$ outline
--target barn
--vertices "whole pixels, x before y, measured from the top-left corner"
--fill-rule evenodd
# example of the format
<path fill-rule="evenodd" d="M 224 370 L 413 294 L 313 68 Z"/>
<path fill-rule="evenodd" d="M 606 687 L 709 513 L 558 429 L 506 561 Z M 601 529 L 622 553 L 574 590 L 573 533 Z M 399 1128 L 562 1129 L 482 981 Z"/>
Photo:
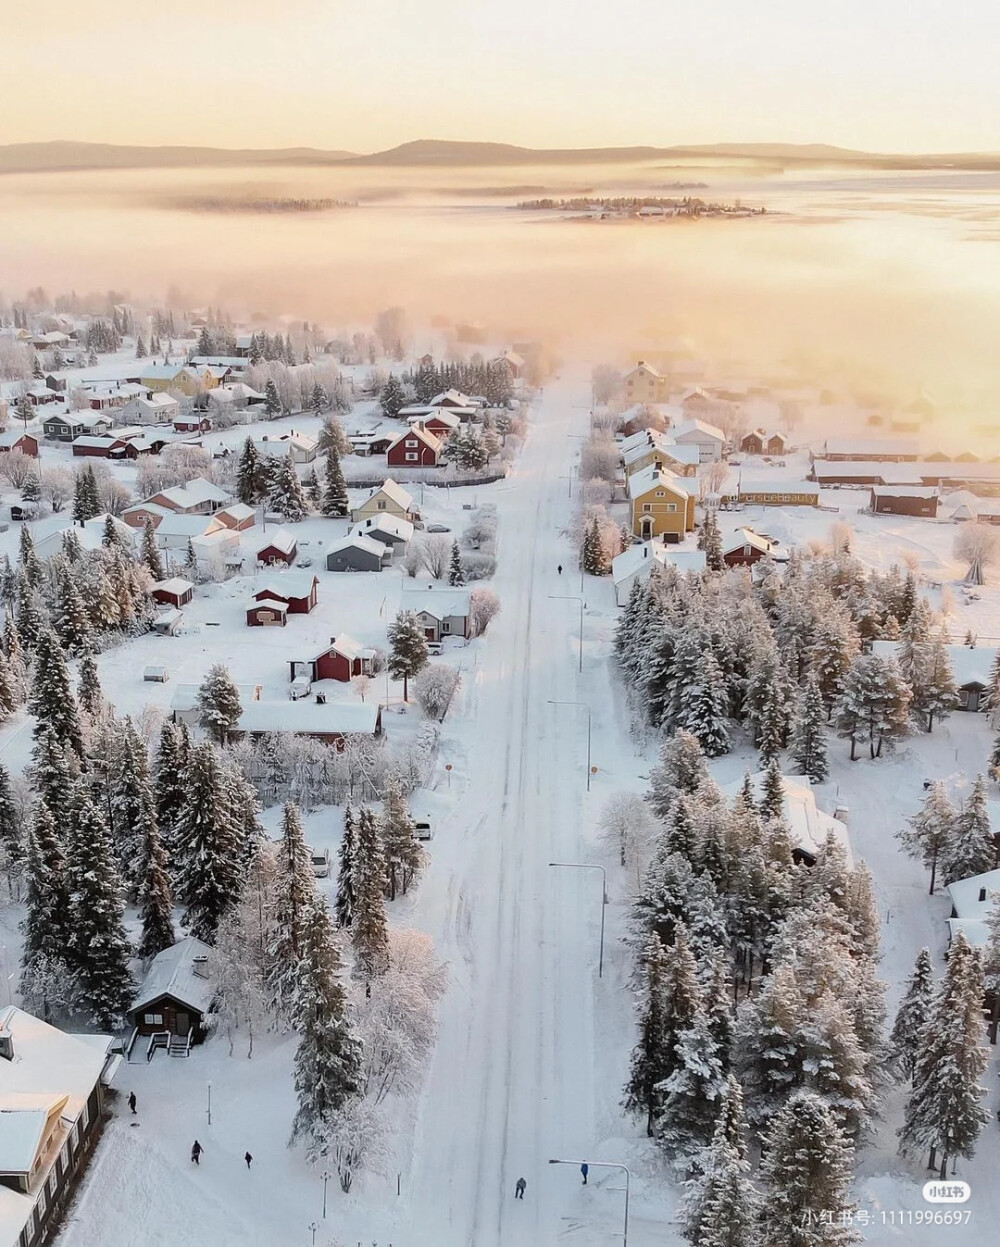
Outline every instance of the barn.
<path fill-rule="evenodd" d="M 31 458 L 39 458 L 39 440 L 36 435 L 15 429 L 11 429 L 0 433 L 0 453 L 6 453 L 12 451 L 20 451 Z"/>
<path fill-rule="evenodd" d="M 287 622 L 288 606 L 286 602 L 263 596 L 249 607 L 246 612 L 246 623 L 248 627 L 257 626 L 285 626 Z"/>
<path fill-rule="evenodd" d="M 175 577 L 157 583 L 152 586 L 150 593 L 154 601 L 180 609 L 192 600 L 194 586 L 191 582 L 179 577 Z"/>
<path fill-rule="evenodd" d="M 257 562 L 268 565 L 282 564 L 287 565 L 293 564 L 297 556 L 297 539 L 291 532 L 284 528 L 278 528 L 270 531 L 257 551 L 255 555 Z"/>
<path fill-rule="evenodd" d="M 262 581 L 262 588 L 253 595 L 256 601 L 267 599 L 285 603 L 289 614 L 308 614 L 316 607 L 317 597 L 318 577 L 310 572 L 302 573 L 290 572 L 276 575 L 273 579 Z"/>
<path fill-rule="evenodd" d="M 886 486 L 874 486 L 871 491 L 871 511 L 875 514 L 886 514 L 936 518 L 939 498 L 938 490 L 932 487 L 893 485 Z"/>

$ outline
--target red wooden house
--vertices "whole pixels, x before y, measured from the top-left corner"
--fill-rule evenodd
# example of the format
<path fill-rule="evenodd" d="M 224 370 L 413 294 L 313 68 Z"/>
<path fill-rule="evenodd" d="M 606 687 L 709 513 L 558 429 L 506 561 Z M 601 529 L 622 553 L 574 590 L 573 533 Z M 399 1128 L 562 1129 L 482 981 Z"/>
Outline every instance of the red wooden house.
<path fill-rule="evenodd" d="M 723 545 L 723 561 L 726 566 L 751 566 L 771 554 L 774 545 L 772 541 L 746 528 L 740 528 Z"/>
<path fill-rule="evenodd" d="M 256 550 L 256 560 L 260 563 L 271 565 L 280 564 L 289 565 L 293 564 L 297 556 L 297 541 L 294 535 L 284 528 L 277 528 L 268 532 L 267 536 L 263 538 L 263 544 Z"/>
<path fill-rule="evenodd" d="M 169 605 L 179 609 L 191 601 L 193 594 L 193 584 L 180 576 L 155 583 L 152 587 L 150 593 L 153 600 L 159 603 Z"/>
<path fill-rule="evenodd" d="M 254 594 L 254 599 L 259 602 L 267 599 L 286 603 L 288 614 L 310 613 L 316 605 L 317 600 L 318 578 L 313 572 L 290 572 L 277 575 L 264 582 L 263 586 Z"/>
<path fill-rule="evenodd" d="M 388 466 L 417 468 L 437 466 L 442 445 L 439 439 L 419 424 L 413 426 L 394 440 L 386 451 Z"/>
<path fill-rule="evenodd" d="M 329 646 L 310 660 L 293 660 L 289 662 L 290 678 L 294 681 L 299 675 L 308 675 L 312 683 L 329 679 L 346 682 L 357 676 L 370 673 L 375 650 L 364 647 L 344 633 L 336 638 L 332 638 Z"/>
<path fill-rule="evenodd" d="M 36 435 L 15 429 L 11 429 L 0 434 L 0 453 L 6 453 L 17 449 L 31 458 L 39 458 L 39 440 Z"/>

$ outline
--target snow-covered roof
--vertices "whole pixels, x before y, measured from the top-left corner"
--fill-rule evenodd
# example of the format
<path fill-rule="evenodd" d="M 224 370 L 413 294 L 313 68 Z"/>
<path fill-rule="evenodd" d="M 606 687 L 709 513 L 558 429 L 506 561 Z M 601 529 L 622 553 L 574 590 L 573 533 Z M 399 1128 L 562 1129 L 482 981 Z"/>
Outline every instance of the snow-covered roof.
<path fill-rule="evenodd" d="M 408 429 L 402 432 L 393 440 L 388 449 L 391 450 L 406 440 L 415 438 L 423 442 L 426 447 L 435 453 L 441 449 L 441 441 L 431 432 L 417 423 L 411 424 Z"/>
<path fill-rule="evenodd" d="M 848 438 L 831 438 L 824 441 L 824 453 L 828 455 L 840 455 L 849 459 L 857 457 L 876 456 L 889 458 L 902 455 L 917 456 L 920 452 L 919 444 L 915 439 L 902 438 L 867 439 Z"/>
<path fill-rule="evenodd" d="M 789 829 L 793 842 L 799 849 L 813 857 L 818 856 L 822 850 L 828 834 L 832 832 L 845 850 L 849 864 L 852 860 L 848 830 L 846 824 L 819 809 L 812 788 L 800 778 L 782 774 L 781 778 L 783 793 L 783 818 Z M 763 791 L 767 772 L 758 772 L 751 780 L 755 796 L 759 798 Z M 742 781 L 737 781 L 722 788 L 727 797 L 734 798 L 741 791 Z"/>
<path fill-rule="evenodd" d="M 994 870 L 950 883 L 946 889 L 951 899 L 955 916 L 947 920 L 952 940 L 961 931 L 973 946 L 984 946 L 989 936 L 987 921 L 991 910 L 1000 899 L 1000 870 Z"/>
<path fill-rule="evenodd" d="M 872 492 L 877 497 L 908 497 L 926 499 L 931 499 L 937 497 L 939 493 L 937 487 L 931 486 L 905 485 L 872 485 Z"/>
<path fill-rule="evenodd" d="M 276 613 L 287 614 L 288 610 L 288 603 L 272 597 L 265 596 L 251 603 L 247 610 L 255 610 L 263 608 L 271 610 Z"/>
<path fill-rule="evenodd" d="M 204 974 L 205 963 L 196 960 L 212 954 L 209 946 L 191 935 L 178 941 L 158 954 L 153 960 L 135 998 L 130 1007 L 131 1012 L 137 1011 L 165 995 L 169 995 L 180 1003 L 204 1014 L 211 1004 L 215 994 L 214 984 Z"/>
<path fill-rule="evenodd" d="M 630 498 L 634 499 L 644 495 L 654 488 L 661 488 L 669 491 L 683 499 L 688 498 L 688 492 L 678 481 L 674 474 L 667 469 L 651 464 L 630 476 L 628 483 L 628 493 Z"/>
<path fill-rule="evenodd" d="M 38 1095 L 13 1093 L 0 1099 L 0 1174 L 28 1174 L 32 1168 L 50 1114 L 60 1108 L 65 1098 L 49 1094 Z"/>
<path fill-rule="evenodd" d="M 152 591 L 160 591 L 169 594 L 179 596 L 193 590 L 194 586 L 192 582 L 180 577 L 174 577 L 152 584 Z"/>
<path fill-rule="evenodd" d="M 380 486 L 373 487 L 368 496 L 367 501 L 381 493 L 394 502 L 404 510 L 408 510 L 412 507 L 413 499 L 412 495 L 391 478 L 387 478 Z"/>
<path fill-rule="evenodd" d="M 0 447 L 14 447 L 22 438 L 26 436 L 37 441 L 38 437 L 37 433 L 31 432 L 27 432 L 21 427 L 6 430 L 0 433 Z"/>
<path fill-rule="evenodd" d="M 266 436 L 255 442 L 256 447 L 260 452 L 270 455 L 287 454 L 293 446 L 306 451 L 314 450 L 318 444 L 317 439 L 305 434 L 294 432 L 276 436 Z"/>
<path fill-rule="evenodd" d="M 352 533 L 358 535 L 366 535 L 371 532 L 380 531 L 398 537 L 402 540 L 408 542 L 413 538 L 414 526 L 410 521 L 397 516 L 386 513 L 382 513 L 359 522 Z"/>
<path fill-rule="evenodd" d="M 756 478 L 741 482 L 739 491 L 741 496 L 750 496 L 760 494 L 789 495 L 801 495 L 818 496 L 819 490 L 818 483 L 798 479 L 778 476 L 780 477 Z"/>
<path fill-rule="evenodd" d="M 403 590 L 400 605 L 402 610 L 411 611 L 415 613 L 425 613 L 439 621 L 447 617 L 467 617 L 469 610 L 469 591 L 460 589 L 428 587 L 422 590 Z"/>
<path fill-rule="evenodd" d="M 683 438 L 690 438 L 695 441 L 707 441 L 726 442 L 725 434 L 719 427 L 696 418 L 686 420 L 672 430 L 676 440 Z"/>
<path fill-rule="evenodd" d="M 984 688 L 989 686 L 991 672 L 997 653 L 997 647 L 955 644 L 945 646 L 956 686 L 962 688 L 972 685 L 977 685 Z M 898 657 L 899 643 L 892 641 L 873 641 L 872 652 L 882 657 Z"/>
<path fill-rule="evenodd" d="M 183 682 L 177 684 L 170 704 L 171 712 L 177 714 L 189 713 L 197 708 L 201 685 L 197 683 Z M 236 685 L 241 704 L 246 704 L 259 698 L 261 689 L 259 685 L 242 683 Z"/>
<path fill-rule="evenodd" d="M 329 649 L 348 660 L 353 660 L 372 652 L 344 632 L 331 641 Z"/>
<path fill-rule="evenodd" d="M 283 526 L 265 531 L 261 536 L 256 550 L 258 554 L 262 551 L 271 547 L 286 554 L 290 554 L 297 548 L 297 539 L 295 535 Z"/>
<path fill-rule="evenodd" d="M 302 571 L 288 571 L 278 573 L 261 580 L 255 594 L 263 593 L 281 599 L 293 598 L 297 599 L 309 597 L 318 578 L 314 573 Z"/>
<path fill-rule="evenodd" d="M 87 435 L 81 435 L 74 439 L 72 447 L 95 448 L 107 450 L 116 445 L 121 439 L 114 437 L 107 437 Z"/>
<path fill-rule="evenodd" d="M 639 361 L 635 367 L 625 374 L 626 379 L 638 372 L 645 372 L 657 378 L 663 375 L 658 369 L 644 361 Z"/>
<path fill-rule="evenodd" d="M 358 733 L 373 734 L 378 724 L 379 706 L 372 701 L 364 702 L 354 701 L 350 702 L 332 701 L 328 699 L 324 704 L 309 700 L 265 702 L 257 701 L 245 705 L 236 730 L 254 733 L 273 732 L 343 735 Z"/>
<path fill-rule="evenodd" d="M 422 421 L 432 419 L 444 425 L 452 430 L 459 428 L 461 424 L 461 418 L 455 414 L 455 409 L 441 408 L 422 408 L 418 410 L 401 410 L 399 416 L 404 418 L 412 425 Z"/>
<path fill-rule="evenodd" d="M 155 528 L 158 536 L 188 537 L 192 538 L 204 535 L 207 529 L 215 526 L 215 516 L 200 514 L 182 514 L 166 511 Z M 145 505 L 143 509 L 152 509 Z"/>
<path fill-rule="evenodd" d="M 221 509 L 215 513 L 215 518 L 220 518 L 224 516 L 228 517 L 239 523 L 249 518 L 255 518 L 256 512 L 254 508 L 241 502 L 236 502 Z"/>
<path fill-rule="evenodd" d="M 143 409 L 156 410 L 173 410 L 179 408 L 179 403 L 173 396 L 163 392 L 157 392 L 147 397 L 140 395 L 130 401 Z"/>
<path fill-rule="evenodd" d="M 180 508 L 202 505 L 207 502 L 225 503 L 231 501 L 231 495 L 210 481 L 199 477 L 188 482 L 184 485 L 161 490 L 157 496 L 162 496 L 171 503 Z"/>
<path fill-rule="evenodd" d="M 740 550 L 747 546 L 757 550 L 765 555 L 770 553 L 775 543 L 747 528 L 739 528 L 730 537 L 724 540 L 722 551 L 724 555 Z"/>
<path fill-rule="evenodd" d="M 646 429 L 629 438 L 623 448 L 623 459 L 626 466 L 654 450 L 665 453 L 670 449 L 676 448 L 673 438 L 667 434 L 653 429 Z M 689 447 L 688 450 L 693 450 L 697 455 L 697 447 Z"/>
<path fill-rule="evenodd" d="M 471 397 L 450 387 L 450 389 L 440 393 L 429 400 L 429 405 L 435 407 L 445 404 L 455 407 L 464 408 L 474 408 L 475 405 Z"/>
<path fill-rule="evenodd" d="M 364 550 L 366 554 L 370 554 L 379 559 L 386 553 L 386 548 L 381 541 L 376 541 L 374 537 L 367 537 L 362 533 L 355 532 L 331 542 L 326 548 L 327 554 L 338 554 L 342 550 Z"/>
<path fill-rule="evenodd" d="M 38 538 L 35 543 L 35 552 L 40 559 L 46 559 L 64 550 L 64 535 L 71 531 L 75 532 L 77 538 L 82 549 L 86 551 L 98 550 L 103 545 L 101 531 L 92 529 L 80 528 L 71 523 L 67 523 L 62 527 L 47 534 L 43 537 Z"/>

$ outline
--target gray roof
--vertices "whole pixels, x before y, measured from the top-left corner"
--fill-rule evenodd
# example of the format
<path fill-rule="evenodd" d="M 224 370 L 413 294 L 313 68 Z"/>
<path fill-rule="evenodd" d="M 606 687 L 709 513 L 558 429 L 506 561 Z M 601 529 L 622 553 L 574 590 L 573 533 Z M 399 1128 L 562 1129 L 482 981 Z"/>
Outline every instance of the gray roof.
<path fill-rule="evenodd" d="M 215 995 L 215 985 L 202 973 L 197 972 L 195 958 L 209 956 L 212 950 L 208 945 L 193 937 L 186 937 L 161 952 L 154 958 L 131 1006 L 131 1012 L 138 1010 L 167 994 L 182 1004 L 201 1013 L 206 1013 Z"/>

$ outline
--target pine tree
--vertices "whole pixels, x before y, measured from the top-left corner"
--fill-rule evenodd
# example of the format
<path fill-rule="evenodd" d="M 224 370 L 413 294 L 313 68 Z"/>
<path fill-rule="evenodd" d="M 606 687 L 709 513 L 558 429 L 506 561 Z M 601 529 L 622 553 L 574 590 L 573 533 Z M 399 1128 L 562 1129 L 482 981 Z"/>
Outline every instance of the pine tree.
<path fill-rule="evenodd" d="M 711 1143 L 699 1162 L 701 1173 L 689 1182 L 683 1210 L 685 1238 L 695 1247 L 760 1247 L 761 1237 L 758 1222 L 760 1215 L 760 1198 L 749 1174 L 750 1166 L 747 1158 L 746 1125 L 741 1088 L 731 1074 L 727 1079 Z"/>
<path fill-rule="evenodd" d="M 389 901 L 395 901 L 398 889 L 405 893 L 422 866 L 424 855 L 415 834 L 415 826 L 406 805 L 398 775 L 393 771 L 387 780 L 383 794 L 383 813 L 379 823 L 386 866 L 386 883 Z"/>
<path fill-rule="evenodd" d="M 759 750 L 761 765 L 765 765 L 786 746 L 792 713 L 792 698 L 788 677 L 773 642 L 759 647 L 754 654 L 749 670 L 744 698 L 744 717 L 750 728 L 753 742 Z"/>
<path fill-rule="evenodd" d="M 33 782 L 39 798 L 43 800 L 50 810 L 64 810 L 68 808 L 74 771 L 65 747 L 51 726 L 39 721 L 35 726 L 32 759 Z"/>
<path fill-rule="evenodd" d="M 299 1104 L 292 1125 L 291 1142 L 304 1141 L 308 1158 L 316 1162 L 329 1154 L 332 1129 L 347 1102 L 360 1091 L 361 1079 L 361 1046 L 351 1033 L 346 1014 L 344 992 L 339 980 L 341 969 L 340 955 L 335 934 L 324 906 L 318 902 L 306 914 L 302 955 L 297 967 L 295 1001 L 295 1027 L 301 1036 L 294 1062 L 294 1082 Z"/>
<path fill-rule="evenodd" d="M 388 930 L 383 895 L 386 867 L 377 820 L 369 807 L 361 807 L 356 826 L 352 879 L 354 901 L 351 934 L 357 972 L 367 983 L 370 991 L 371 981 L 381 976 L 389 966 Z"/>
<path fill-rule="evenodd" d="M 345 808 L 343 833 L 338 853 L 338 872 L 335 911 L 338 926 L 342 928 L 350 927 L 353 921 L 354 903 L 354 863 L 356 834 L 354 813 L 350 805 Z"/>
<path fill-rule="evenodd" d="M 930 883 L 929 892 L 933 895 L 938 864 L 947 854 L 957 832 L 957 812 L 949 800 L 943 783 L 935 780 L 930 786 L 920 810 L 909 819 L 907 827 L 896 833 L 905 851 L 912 857 L 920 858 L 930 873 Z"/>
<path fill-rule="evenodd" d="M 192 540 L 189 536 L 186 547 L 184 565 L 189 576 L 195 576 L 197 572 L 198 562 L 196 551 Z"/>
<path fill-rule="evenodd" d="M 688 687 L 681 714 L 676 723 L 697 738 L 706 757 L 718 757 L 731 751 L 731 740 L 726 723 L 728 704 L 722 672 L 717 660 L 710 649 L 705 649 L 699 660 L 693 678 Z"/>
<path fill-rule="evenodd" d="M 150 780 L 147 750 L 129 718 L 125 717 L 121 727 L 116 754 L 109 772 L 109 812 L 112 843 L 119 875 L 124 885 L 127 899 L 135 901 L 142 880 L 142 854 L 152 829 L 156 829 L 155 798 Z"/>
<path fill-rule="evenodd" d="M 451 549 L 450 564 L 448 580 L 449 585 L 455 587 L 463 586 L 466 583 L 461 561 L 461 556 L 457 540 L 453 540 Z"/>
<path fill-rule="evenodd" d="M 690 993 L 690 1015 L 683 1026 L 679 1025 L 674 1042 L 675 1067 L 660 1087 L 661 1101 L 656 1126 L 658 1140 L 671 1156 L 688 1154 L 710 1142 L 719 1105 L 725 1089 L 724 1059 L 713 1034 L 702 991 L 695 972 L 695 981 Z M 686 975 L 696 965 L 693 956 L 682 972 L 678 966 L 673 973 L 676 988 L 682 973 Z M 683 940 L 671 950 L 674 960 L 683 955 Z"/>
<path fill-rule="evenodd" d="M 979 774 L 974 781 L 971 793 L 955 817 L 953 834 L 947 841 L 942 854 L 942 867 L 945 884 L 982 874 L 995 868 L 997 852 L 990 824 L 985 777 Z"/>
<path fill-rule="evenodd" d="M 314 386 L 311 394 L 310 403 L 310 408 L 316 416 L 321 416 L 330 408 L 330 402 L 329 397 L 323 385 L 318 380 Z"/>
<path fill-rule="evenodd" d="M 56 599 L 52 620 L 57 635 L 66 655 L 75 656 L 88 647 L 91 631 L 88 613 L 82 597 L 76 586 L 69 565 L 63 565 L 57 575 Z"/>
<path fill-rule="evenodd" d="M 596 515 L 587 527 L 581 549 L 581 568 L 586 574 L 598 576 L 605 573 L 603 545 Z"/>
<path fill-rule="evenodd" d="M 174 943 L 175 937 L 172 914 L 173 904 L 169 879 L 167 855 L 162 845 L 155 820 L 150 820 L 146 826 L 137 874 L 139 879 L 138 896 L 141 924 L 141 933 L 137 951 L 139 957 L 143 959 L 151 958 Z"/>
<path fill-rule="evenodd" d="M 706 559 L 706 566 L 709 571 L 720 572 L 724 570 L 725 566 L 723 558 L 721 535 L 715 510 L 710 508 L 706 512 L 697 542 L 698 548 L 704 551 Z"/>
<path fill-rule="evenodd" d="M 244 442 L 237 465 L 236 480 L 236 495 L 244 505 L 253 506 L 262 500 L 265 493 L 265 475 L 261 458 L 252 439 L 248 436 Z"/>
<path fill-rule="evenodd" d="M 926 717 L 926 730 L 931 733 L 935 720 L 940 721 L 948 717 L 958 704 L 958 698 L 943 630 L 934 641 L 924 646 L 923 660 L 919 668 L 919 677 L 913 685 L 913 700 L 911 708 L 915 714 Z"/>
<path fill-rule="evenodd" d="M 702 749 L 697 737 L 682 729 L 661 747 L 659 764 L 650 771 L 650 786 L 646 798 L 658 819 L 664 820 L 668 817 L 674 799 L 678 792 L 693 794 L 707 784 L 710 777 Z"/>
<path fill-rule="evenodd" d="M 912 1089 L 906 1105 L 903 1125 L 898 1132 L 902 1155 L 917 1155 L 929 1149 L 929 1168 L 934 1168 L 940 1150 L 940 1177 L 946 1178 L 948 1160 L 959 1156 L 971 1159 L 979 1133 L 988 1118 L 981 1105 L 985 1090 L 979 1083 L 989 1061 L 983 1030 L 983 980 L 979 959 L 961 931 L 951 945 L 944 977 L 934 1001 L 928 1021 L 919 1033 L 912 1077 Z"/>
<path fill-rule="evenodd" d="M 758 809 L 762 818 L 766 820 L 779 820 L 783 818 L 785 793 L 783 780 L 778 762 L 775 758 L 765 767 Z"/>
<path fill-rule="evenodd" d="M 159 549 L 156 542 L 155 533 L 151 518 L 147 515 L 144 520 L 143 533 L 141 545 L 141 559 L 149 571 L 154 581 L 159 582 L 164 579 L 164 569 Z"/>
<path fill-rule="evenodd" d="M 812 783 L 822 783 L 828 777 L 828 767 L 825 734 L 823 724 L 825 716 L 823 702 L 818 680 L 811 674 L 808 679 L 800 701 L 791 744 L 792 752 L 802 774 L 808 776 Z"/>
<path fill-rule="evenodd" d="M 844 682 L 844 690 L 837 708 L 837 733 L 851 741 L 851 760 L 855 760 L 857 743 L 868 743 L 871 759 L 880 758 L 884 744 L 890 752 L 897 741 L 907 734 L 911 693 L 903 679 L 896 661 L 871 654 L 858 657 L 851 665 Z"/>
<path fill-rule="evenodd" d="M 338 418 L 332 415 L 328 415 L 324 418 L 319 431 L 317 441 L 317 448 L 319 453 L 328 455 L 331 450 L 335 450 L 340 457 L 352 453 L 352 446 L 346 435 Z"/>
<path fill-rule="evenodd" d="M 200 726 L 221 745 L 225 745 L 242 715 L 242 708 L 238 690 L 225 664 L 218 663 L 213 665 L 199 689 L 197 703 Z"/>
<path fill-rule="evenodd" d="M 137 336 L 136 343 L 136 348 L 135 353 L 136 359 L 142 359 L 147 357 L 147 351 L 145 342 L 141 333 Z"/>
<path fill-rule="evenodd" d="M 225 797 L 222 775 L 214 747 L 207 741 L 191 748 L 187 770 L 186 798 L 176 826 L 176 890 L 178 900 L 187 907 L 183 920 L 193 936 L 212 943 L 220 919 L 239 896 L 240 868 L 237 851 L 238 846 Z"/>
<path fill-rule="evenodd" d="M 33 515 L 37 513 L 38 506 L 41 500 L 41 483 L 37 471 L 31 471 L 26 477 L 21 487 L 21 500 L 29 514 Z"/>
<path fill-rule="evenodd" d="M 24 942 L 22 957 L 22 995 L 40 957 L 60 962 L 65 952 L 69 908 L 65 877 L 65 857 L 60 844 L 53 815 L 44 801 L 37 801 L 27 835 L 25 917 L 22 923 Z"/>
<path fill-rule="evenodd" d="M 311 467 L 303 482 L 303 491 L 312 509 L 319 509 L 321 502 L 321 489 L 319 480 L 316 472 L 315 467 Z"/>
<path fill-rule="evenodd" d="M 670 1000 L 671 978 L 665 949 L 658 935 L 653 931 L 647 935 L 637 970 L 639 994 L 637 1005 L 639 1038 L 631 1059 L 629 1078 L 624 1090 L 623 1107 L 637 1116 L 645 1117 L 646 1133 L 651 1138 L 662 1101 L 661 1087 L 672 1069 L 672 1033 L 670 1023 Z"/>
<path fill-rule="evenodd" d="M 304 518 L 308 509 L 308 504 L 291 457 L 287 455 L 279 459 L 272 475 L 268 491 L 267 504 L 269 509 L 280 514 L 285 522 L 298 522 Z"/>
<path fill-rule="evenodd" d="M 35 549 L 34 543 L 29 528 L 25 525 L 20 529 L 19 546 L 19 564 L 31 588 L 37 589 L 42 582 L 43 570 Z"/>
<path fill-rule="evenodd" d="M 264 408 L 268 419 L 273 419 L 282 412 L 282 403 L 278 393 L 277 386 L 273 378 L 269 378 L 265 387 L 265 395 Z"/>
<path fill-rule="evenodd" d="M 50 727 L 61 744 L 73 750 L 78 758 L 83 756 L 83 744 L 76 700 L 72 690 L 69 674 L 62 648 L 51 629 L 43 628 L 37 642 L 29 709 L 36 719 Z"/>
<path fill-rule="evenodd" d="M 130 949 L 124 924 L 121 885 L 115 870 L 108 828 L 91 800 L 83 780 L 76 786 L 69 813 L 64 879 L 68 897 L 68 922 L 64 956 L 72 977 L 77 1008 L 100 1028 L 114 1030 L 121 1026 L 132 997 L 133 985 L 129 968 Z"/>
<path fill-rule="evenodd" d="M 820 1098 L 807 1091 L 799 1091 L 775 1117 L 767 1133 L 760 1175 L 769 1190 L 761 1208 L 765 1242 L 800 1247 L 844 1247 L 861 1239 L 849 1224 L 848 1215 L 854 1210 L 849 1198 L 854 1152 L 853 1145 Z"/>
<path fill-rule="evenodd" d="M 306 939 L 306 928 L 312 909 L 324 902 L 318 897 L 308 849 L 306 845 L 298 807 L 292 801 L 286 801 L 283 814 L 281 839 L 275 854 L 276 872 L 273 901 L 272 933 L 269 945 L 267 986 L 276 1012 L 280 1018 L 291 1018 L 296 991 L 296 968 L 303 955 Z"/>
<path fill-rule="evenodd" d="M 157 823 L 161 838 L 166 848 L 171 869 L 175 868 L 176 835 L 180 816 L 186 802 L 188 753 L 186 736 L 183 729 L 168 720 L 162 725 L 156 758 L 154 790 L 155 794 Z"/>
<path fill-rule="evenodd" d="M 337 448 L 331 445 L 327 453 L 325 477 L 325 485 L 321 506 L 322 513 L 328 517 L 341 518 L 350 515 L 350 509 L 346 484 Z"/>
<path fill-rule="evenodd" d="M 82 526 L 85 520 L 92 518 L 100 514 L 102 510 L 99 491 L 92 466 L 88 464 L 76 473 L 74 487 L 74 500 L 72 513 L 74 521 Z"/>
<path fill-rule="evenodd" d="M 384 418 L 398 418 L 400 410 L 406 405 L 406 398 L 400 381 L 394 374 L 390 374 L 379 396 L 380 407 Z"/>
<path fill-rule="evenodd" d="M 388 670 L 393 679 L 402 679 L 404 683 L 403 697 L 405 703 L 408 699 L 408 681 L 417 675 L 426 664 L 428 656 L 427 643 L 415 614 L 410 611 L 400 611 L 387 630 L 387 636 L 391 649 L 388 661 Z"/>
<path fill-rule="evenodd" d="M 918 955 L 895 1019 L 889 1042 L 892 1067 L 898 1078 L 912 1079 L 920 1050 L 920 1036 L 930 1017 L 934 996 L 934 980 L 931 960 L 928 948 L 923 948 Z"/>

